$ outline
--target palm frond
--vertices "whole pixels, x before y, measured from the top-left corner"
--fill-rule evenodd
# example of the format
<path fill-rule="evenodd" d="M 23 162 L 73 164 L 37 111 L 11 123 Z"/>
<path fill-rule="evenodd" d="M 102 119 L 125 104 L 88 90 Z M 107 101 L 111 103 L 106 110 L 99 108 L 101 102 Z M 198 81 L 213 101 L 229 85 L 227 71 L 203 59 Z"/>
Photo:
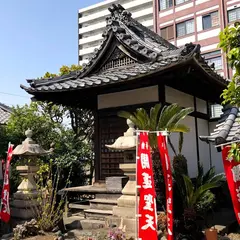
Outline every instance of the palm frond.
<path fill-rule="evenodd" d="M 203 194 L 207 191 L 211 189 L 217 188 L 218 186 L 218 184 L 214 183 L 207 183 L 201 186 L 197 189 L 196 190 L 194 196 L 192 200 L 192 206 L 198 202 L 201 198 Z"/>
<path fill-rule="evenodd" d="M 172 104 L 168 106 L 164 106 L 161 112 L 158 124 L 158 130 L 164 130 L 164 128 L 168 128 L 169 122 L 180 110 L 181 109 L 179 105 L 175 103 L 173 104 Z"/>
<path fill-rule="evenodd" d="M 171 128 L 174 128 L 174 126 L 180 124 L 178 123 L 188 116 L 188 115 L 193 112 L 193 108 L 183 108 L 183 109 L 179 106 L 178 105 L 178 110 L 172 117 L 168 122 L 168 124 L 167 128 L 170 128 L 171 125 Z"/>
<path fill-rule="evenodd" d="M 135 125 L 137 127 L 138 127 L 140 123 L 138 119 L 132 114 L 126 111 L 120 111 L 119 113 L 118 111 L 118 116 L 122 118 L 128 119 L 132 121 Z"/>
<path fill-rule="evenodd" d="M 177 123 L 179 124 L 177 124 L 173 126 L 169 126 L 168 131 L 171 132 L 177 132 L 188 133 L 190 130 L 190 128 L 183 124 Z"/>
<path fill-rule="evenodd" d="M 145 109 L 141 108 L 138 108 L 135 113 L 136 118 L 141 122 L 141 130 L 150 130 L 149 127 L 150 123 L 150 119 L 148 114 Z"/>
<path fill-rule="evenodd" d="M 186 200 L 187 206 L 191 206 L 192 204 L 192 199 L 194 196 L 194 188 L 191 180 L 188 176 L 184 175 L 183 176 L 184 183 L 186 194 Z"/>
<path fill-rule="evenodd" d="M 215 175 L 215 167 L 211 167 L 206 173 L 203 177 L 203 184 L 210 182 L 212 181 L 210 181 Z"/>
<path fill-rule="evenodd" d="M 161 103 L 157 104 L 153 107 L 151 108 L 150 113 L 150 130 L 155 131 L 157 127 L 159 113 L 161 108 L 161 104 L 159 104 Z"/>

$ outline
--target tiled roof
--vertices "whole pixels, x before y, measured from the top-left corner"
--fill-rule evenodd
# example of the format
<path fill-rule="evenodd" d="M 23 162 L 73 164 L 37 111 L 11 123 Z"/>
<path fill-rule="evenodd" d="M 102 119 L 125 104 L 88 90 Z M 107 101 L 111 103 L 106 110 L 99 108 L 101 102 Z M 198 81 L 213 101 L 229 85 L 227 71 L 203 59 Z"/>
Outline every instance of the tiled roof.
<path fill-rule="evenodd" d="M 31 87 L 20 86 L 30 94 L 49 92 L 68 91 L 96 87 L 104 85 L 117 83 L 121 81 L 129 81 L 144 76 L 148 76 L 179 64 L 191 61 L 200 68 L 215 81 L 225 86 L 226 81 L 214 71 L 200 55 L 200 45 L 188 44 L 181 48 L 178 48 L 147 28 L 142 25 L 131 17 L 131 13 L 126 10 L 120 5 L 113 4 L 109 9 L 111 16 L 106 18 L 106 29 L 103 34 L 103 44 L 97 49 L 87 65 L 84 65 L 82 70 L 78 71 L 59 77 L 49 79 L 31 80 L 27 80 Z M 102 66 L 106 63 L 108 54 L 113 48 L 118 48 L 135 62 L 128 65 L 115 67 L 103 70 Z"/>
<path fill-rule="evenodd" d="M 233 141 L 238 140 L 240 140 L 240 113 L 239 108 L 236 107 L 226 106 L 223 109 L 223 113 L 220 118 L 216 127 L 210 136 L 200 136 L 200 140 L 208 142 L 212 142 L 216 145 L 219 145 L 224 143 Z"/>
<path fill-rule="evenodd" d="M 1 103 L 0 104 L 0 125 L 2 124 L 6 124 L 11 114 L 11 108 Z"/>

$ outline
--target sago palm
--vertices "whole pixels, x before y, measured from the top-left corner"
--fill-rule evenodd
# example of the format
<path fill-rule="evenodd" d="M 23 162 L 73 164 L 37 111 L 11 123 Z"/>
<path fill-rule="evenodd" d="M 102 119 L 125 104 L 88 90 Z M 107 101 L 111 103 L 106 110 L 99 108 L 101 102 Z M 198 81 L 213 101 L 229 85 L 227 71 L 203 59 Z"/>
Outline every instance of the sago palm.
<path fill-rule="evenodd" d="M 221 173 L 222 174 L 215 174 L 215 168 L 213 167 L 211 168 L 204 174 L 202 165 L 200 165 L 198 173 L 198 176 L 196 177 L 196 181 L 193 182 L 189 176 L 177 174 L 178 173 L 174 173 L 174 177 L 177 187 L 178 191 L 180 195 L 184 210 L 184 214 L 188 216 L 191 212 L 193 214 L 192 218 L 196 217 L 197 211 L 201 209 L 198 208 L 204 203 L 204 199 L 205 199 L 207 195 L 208 199 L 210 195 L 213 195 L 209 190 L 216 188 L 222 185 L 222 184 L 225 179 L 225 175 Z"/>
<path fill-rule="evenodd" d="M 185 125 L 180 123 L 187 115 L 194 111 L 192 108 L 183 108 L 176 104 L 172 104 L 168 106 L 167 105 L 163 106 L 160 103 L 155 105 L 155 106 L 151 108 L 149 114 L 144 108 L 138 108 L 136 111 L 132 113 L 124 111 L 119 112 L 118 116 L 131 120 L 135 124 L 136 128 L 140 130 L 157 131 L 163 131 L 165 130 L 170 133 L 175 132 L 182 132 L 184 133 L 189 132 L 190 129 Z M 156 134 L 150 134 L 149 139 L 152 150 L 152 155 L 154 175 L 154 180 L 156 189 L 160 189 L 163 180 L 160 161 L 158 151 L 158 147 Z"/>
<path fill-rule="evenodd" d="M 142 108 L 138 108 L 135 112 L 132 113 L 124 111 L 118 112 L 118 116 L 131 120 L 135 124 L 136 128 L 140 130 L 157 131 L 163 131 L 165 130 L 170 133 L 174 132 L 178 132 L 187 133 L 190 129 L 185 125 L 180 123 L 186 116 L 193 112 L 193 108 L 181 108 L 178 104 L 174 103 L 174 104 L 162 106 L 160 103 L 150 109 L 149 115 L 146 110 Z M 157 149 L 157 141 L 156 134 L 150 134 L 149 138 L 151 146 L 153 150 Z"/>

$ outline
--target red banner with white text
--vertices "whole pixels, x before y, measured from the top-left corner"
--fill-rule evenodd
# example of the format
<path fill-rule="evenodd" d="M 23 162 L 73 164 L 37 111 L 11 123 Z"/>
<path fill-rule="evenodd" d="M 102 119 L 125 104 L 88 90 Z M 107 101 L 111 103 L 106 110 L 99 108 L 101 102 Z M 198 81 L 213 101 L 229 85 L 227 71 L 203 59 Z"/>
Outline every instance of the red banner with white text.
<path fill-rule="evenodd" d="M 166 190 L 166 198 L 167 218 L 167 229 L 168 235 L 167 239 L 169 240 L 173 240 L 173 184 L 172 175 L 171 164 L 169 155 L 166 142 L 166 136 L 163 136 L 160 132 L 158 135 L 158 144 L 161 162 L 165 182 Z"/>
<path fill-rule="evenodd" d="M 3 221 L 7 223 L 10 219 L 10 214 L 9 197 L 10 191 L 9 178 L 10 162 L 12 158 L 13 145 L 9 144 L 7 156 L 7 159 L 5 169 L 3 186 L 2 190 L 1 199 L 1 206 L 0 217 L 2 220 Z"/>
<path fill-rule="evenodd" d="M 139 144 L 137 160 L 137 184 L 139 187 L 139 207 L 138 211 L 139 217 L 138 238 L 144 240 L 157 240 L 157 227 L 156 204 L 156 196 L 154 184 L 153 172 L 149 141 L 147 132 L 139 132 Z"/>
<path fill-rule="evenodd" d="M 240 225 L 240 163 L 235 161 L 234 160 L 233 158 L 229 158 L 228 156 L 230 148 L 230 146 L 224 146 L 222 150 L 223 166 L 224 164 L 225 173 L 228 185 L 232 200 L 233 206 L 237 220 Z"/>

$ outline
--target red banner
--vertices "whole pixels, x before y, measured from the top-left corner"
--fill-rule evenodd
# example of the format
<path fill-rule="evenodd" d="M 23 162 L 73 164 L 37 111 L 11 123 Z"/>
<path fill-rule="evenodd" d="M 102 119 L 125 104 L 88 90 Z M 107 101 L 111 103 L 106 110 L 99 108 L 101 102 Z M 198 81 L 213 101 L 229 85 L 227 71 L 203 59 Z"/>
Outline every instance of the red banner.
<path fill-rule="evenodd" d="M 166 137 L 159 133 L 158 136 L 158 144 L 160 155 L 161 164 L 162 166 L 165 183 L 166 189 L 166 198 L 167 218 L 167 229 L 168 235 L 167 239 L 169 240 L 173 240 L 173 185 L 172 174 L 170 158 L 168 152 L 166 141 Z"/>
<path fill-rule="evenodd" d="M 230 151 L 230 146 L 224 146 L 222 150 L 223 166 L 224 164 L 225 173 L 228 185 L 232 200 L 234 210 L 239 224 L 240 224 L 240 163 L 237 162 L 233 159 L 228 157 L 229 149 Z"/>
<path fill-rule="evenodd" d="M 138 238 L 144 240 L 157 240 L 157 228 L 156 205 L 156 196 L 154 184 L 153 172 L 149 141 L 148 137 L 148 133 L 142 131 L 139 135 L 139 144 L 137 160 L 137 184 L 139 187 L 139 192 L 140 196 L 139 203 L 139 207 L 138 211 L 139 217 Z"/>
<path fill-rule="evenodd" d="M 2 192 L 1 199 L 1 207 L 0 216 L 2 220 L 3 221 L 7 223 L 10 219 L 10 214 L 9 197 L 10 186 L 9 183 L 9 176 L 10 162 L 12 158 L 13 145 L 9 144 L 7 156 L 7 159 L 5 169 L 4 179 Z"/>

